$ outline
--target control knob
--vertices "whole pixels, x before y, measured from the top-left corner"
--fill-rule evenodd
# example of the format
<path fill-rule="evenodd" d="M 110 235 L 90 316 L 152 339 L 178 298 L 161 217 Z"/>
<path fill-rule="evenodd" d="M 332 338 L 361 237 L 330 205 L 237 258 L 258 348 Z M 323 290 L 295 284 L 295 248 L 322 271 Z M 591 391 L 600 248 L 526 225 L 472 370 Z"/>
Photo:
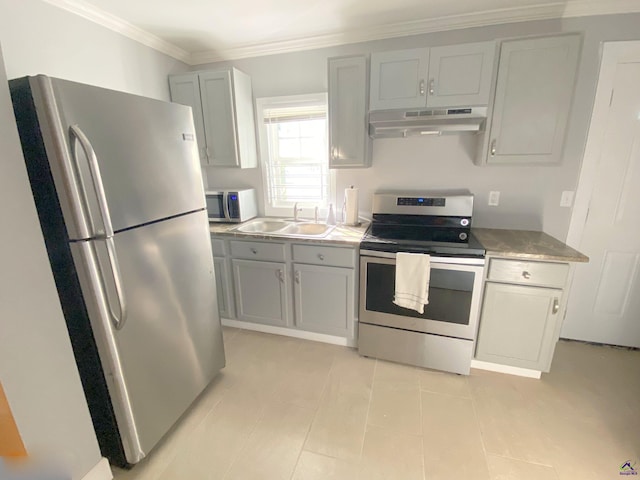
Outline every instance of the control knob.
<path fill-rule="evenodd" d="M 459 235 L 459 239 L 465 241 L 463 240 L 467 240 L 468 236 L 469 235 L 465 232 L 461 232 Z"/>
<path fill-rule="evenodd" d="M 465 227 L 469 225 L 469 219 L 465 218 L 462 218 L 460 222 L 461 226 L 465 226 Z"/>

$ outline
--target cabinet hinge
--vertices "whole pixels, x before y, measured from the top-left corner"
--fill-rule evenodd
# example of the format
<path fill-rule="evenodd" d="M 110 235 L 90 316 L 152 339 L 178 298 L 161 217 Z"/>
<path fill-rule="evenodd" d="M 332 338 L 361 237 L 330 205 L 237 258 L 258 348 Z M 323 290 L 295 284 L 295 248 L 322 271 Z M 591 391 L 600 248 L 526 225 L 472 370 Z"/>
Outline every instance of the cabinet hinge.
<path fill-rule="evenodd" d="M 614 91 L 616 91 L 612 89 L 610 98 L 609 107 L 611 107 L 614 95 Z"/>

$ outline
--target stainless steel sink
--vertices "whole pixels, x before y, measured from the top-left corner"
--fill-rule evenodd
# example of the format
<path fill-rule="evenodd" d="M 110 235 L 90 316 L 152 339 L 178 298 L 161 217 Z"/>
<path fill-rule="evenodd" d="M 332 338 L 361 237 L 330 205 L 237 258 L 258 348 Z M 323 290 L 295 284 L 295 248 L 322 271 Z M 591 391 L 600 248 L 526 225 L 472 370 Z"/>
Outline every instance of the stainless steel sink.
<path fill-rule="evenodd" d="M 269 233 L 284 229 L 292 223 L 285 220 L 271 219 L 257 219 L 259 220 L 254 220 L 248 223 L 246 223 L 235 228 L 233 230 L 246 233 Z"/>
<path fill-rule="evenodd" d="M 266 234 L 274 236 L 299 237 L 312 238 L 322 238 L 329 234 L 336 226 L 317 223 L 295 221 L 282 219 L 276 219 L 260 218 L 231 229 L 231 231 L 253 234 Z"/>
<path fill-rule="evenodd" d="M 287 234 L 293 235 L 312 236 L 324 236 L 328 234 L 334 227 L 329 225 L 316 223 L 296 223 L 298 224 L 293 224 L 286 227 L 283 232 Z"/>

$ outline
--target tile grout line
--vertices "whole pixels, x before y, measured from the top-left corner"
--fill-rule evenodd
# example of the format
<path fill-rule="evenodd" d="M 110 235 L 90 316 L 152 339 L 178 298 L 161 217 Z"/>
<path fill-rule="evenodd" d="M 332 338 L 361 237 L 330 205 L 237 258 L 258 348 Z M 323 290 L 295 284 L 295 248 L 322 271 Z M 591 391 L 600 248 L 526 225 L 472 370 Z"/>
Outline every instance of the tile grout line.
<path fill-rule="evenodd" d="M 421 439 L 422 455 L 421 454 L 422 461 L 422 466 L 423 480 L 426 480 L 426 467 L 424 439 L 425 435 L 424 426 L 424 417 L 422 395 L 423 390 L 421 389 L 422 383 L 422 379 L 418 375 L 418 387 L 420 410 L 420 423 Z"/>
<path fill-rule="evenodd" d="M 367 431 L 372 400 L 376 373 L 378 366 L 378 359 L 374 359 L 374 365 L 370 390 L 369 399 L 367 407 L 367 413 L 365 418 L 365 422 L 363 435 L 361 447 L 359 457 L 361 463 L 362 461 L 363 454 L 364 448 L 364 444 Z"/>
<path fill-rule="evenodd" d="M 470 399 L 471 401 L 473 412 L 478 430 L 479 431 L 481 443 L 484 455 L 485 465 L 487 469 L 488 477 L 490 479 L 492 475 L 489 468 L 489 464 L 487 456 L 487 452 L 484 435 L 481 426 L 479 419 L 476 402 L 473 392 L 472 386 L 469 384 L 469 389 L 471 397 Z"/>
<path fill-rule="evenodd" d="M 327 373 L 319 400 L 316 406 L 313 418 L 309 425 L 306 435 L 299 453 L 292 473 L 290 479 L 294 477 L 302 454 L 305 450 L 305 448 L 309 435 L 318 415 L 322 401 L 328 386 L 330 377 L 332 372 L 336 356 L 334 352 L 329 370 Z M 318 454 L 317 452 L 308 451 L 311 453 Z M 323 455 L 329 458 L 335 458 L 325 455 Z"/>

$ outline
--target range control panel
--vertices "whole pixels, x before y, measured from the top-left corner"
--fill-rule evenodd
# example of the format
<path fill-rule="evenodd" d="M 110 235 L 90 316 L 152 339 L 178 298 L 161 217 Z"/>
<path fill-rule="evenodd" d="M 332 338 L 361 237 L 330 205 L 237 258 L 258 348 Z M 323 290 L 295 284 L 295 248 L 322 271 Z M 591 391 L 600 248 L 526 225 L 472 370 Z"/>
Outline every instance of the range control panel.
<path fill-rule="evenodd" d="M 422 197 L 398 197 L 395 205 L 402 206 L 419 206 L 440 207 L 444 207 L 446 204 L 446 198 Z"/>

